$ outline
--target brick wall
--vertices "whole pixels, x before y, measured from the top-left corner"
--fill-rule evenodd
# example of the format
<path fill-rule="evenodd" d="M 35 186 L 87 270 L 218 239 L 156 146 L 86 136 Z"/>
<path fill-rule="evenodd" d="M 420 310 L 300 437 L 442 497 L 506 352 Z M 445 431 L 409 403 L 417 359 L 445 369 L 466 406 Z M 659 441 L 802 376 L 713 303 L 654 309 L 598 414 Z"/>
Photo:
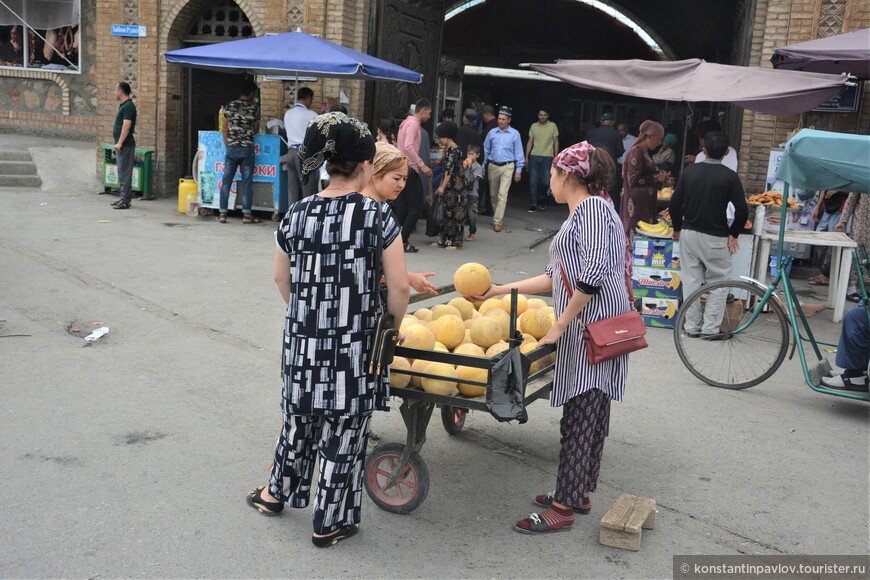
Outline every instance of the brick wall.
<path fill-rule="evenodd" d="M 859 107 L 859 113 L 807 113 L 802 116 L 784 116 L 776 117 L 748 111 L 744 112 L 743 128 L 740 140 L 740 174 L 748 193 L 762 192 L 765 184 L 770 149 L 786 141 L 790 133 L 799 126 L 835 131 L 866 134 L 870 133 L 870 83 L 865 83 L 862 100 L 863 106 Z M 748 65 L 771 68 L 770 58 L 776 48 L 818 38 L 820 23 L 820 13 L 824 0 L 780 0 L 778 1 L 758 2 L 752 32 L 751 50 Z M 870 27 L 870 4 L 864 0 L 849 0 L 846 4 L 843 31 L 850 31 Z"/>

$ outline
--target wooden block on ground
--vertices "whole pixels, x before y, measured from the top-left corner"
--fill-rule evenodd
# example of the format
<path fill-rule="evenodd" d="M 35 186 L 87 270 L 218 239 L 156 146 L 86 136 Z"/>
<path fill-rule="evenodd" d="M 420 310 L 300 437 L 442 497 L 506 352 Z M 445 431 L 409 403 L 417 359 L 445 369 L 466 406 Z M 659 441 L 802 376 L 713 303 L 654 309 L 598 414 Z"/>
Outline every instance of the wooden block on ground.
<path fill-rule="evenodd" d="M 640 549 L 641 533 L 642 528 L 650 529 L 654 528 L 655 522 L 656 505 L 655 500 L 623 493 L 602 519 L 600 525 L 600 544 L 636 551 Z"/>

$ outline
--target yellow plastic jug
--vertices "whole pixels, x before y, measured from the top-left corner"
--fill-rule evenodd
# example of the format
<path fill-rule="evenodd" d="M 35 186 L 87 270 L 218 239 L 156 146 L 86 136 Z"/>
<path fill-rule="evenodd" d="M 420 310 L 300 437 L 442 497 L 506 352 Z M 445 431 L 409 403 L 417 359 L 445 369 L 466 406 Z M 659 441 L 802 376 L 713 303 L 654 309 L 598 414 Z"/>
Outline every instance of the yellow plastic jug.
<path fill-rule="evenodd" d="M 188 211 L 188 203 L 187 199 L 189 194 L 193 194 L 194 198 L 198 197 L 198 191 L 196 182 L 192 179 L 179 179 L 178 198 L 178 212 L 185 215 Z"/>

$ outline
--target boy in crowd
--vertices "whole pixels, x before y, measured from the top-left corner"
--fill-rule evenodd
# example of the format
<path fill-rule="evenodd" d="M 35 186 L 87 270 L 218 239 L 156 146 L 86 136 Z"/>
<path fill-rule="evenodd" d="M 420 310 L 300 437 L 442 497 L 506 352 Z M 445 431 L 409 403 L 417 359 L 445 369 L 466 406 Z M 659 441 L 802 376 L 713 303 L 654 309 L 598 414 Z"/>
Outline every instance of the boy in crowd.
<path fill-rule="evenodd" d="M 465 161 L 466 180 L 468 184 L 467 195 L 467 208 L 466 215 L 469 228 L 469 235 L 464 239 L 467 241 L 473 241 L 477 239 L 476 233 L 477 229 L 477 221 L 479 198 L 479 184 L 484 175 L 483 168 L 478 161 L 481 153 L 481 146 L 473 143 L 468 145 L 467 150 L 467 157 Z"/>

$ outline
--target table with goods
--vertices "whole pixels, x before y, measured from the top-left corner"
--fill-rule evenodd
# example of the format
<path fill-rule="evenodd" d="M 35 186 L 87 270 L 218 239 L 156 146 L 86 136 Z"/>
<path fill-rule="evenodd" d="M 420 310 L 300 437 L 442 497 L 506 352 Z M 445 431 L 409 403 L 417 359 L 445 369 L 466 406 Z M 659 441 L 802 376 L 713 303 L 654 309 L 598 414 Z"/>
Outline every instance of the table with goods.
<path fill-rule="evenodd" d="M 525 407 L 538 399 L 549 399 L 556 353 L 553 345 L 536 345 L 555 322 L 554 308 L 541 297 L 527 297 L 517 293 L 473 303 L 464 297 L 484 294 L 490 288 L 491 278 L 487 269 L 479 263 L 466 263 L 455 272 L 453 284 L 439 288 L 435 299 L 459 294 L 445 303 L 415 310 L 406 316 L 401 325 L 404 342 L 395 349 L 395 356 L 390 368 L 390 395 L 402 400 L 400 410 L 407 432 L 405 443 L 382 443 L 367 456 L 364 487 L 374 503 L 386 511 L 402 514 L 411 512 L 422 504 L 429 492 L 429 472 L 420 452 L 426 441 L 426 431 L 435 408 L 439 406 L 443 427 L 451 436 L 461 433 L 469 410 L 485 411 L 499 421 L 527 421 Z M 412 303 L 434 300 L 430 294 L 412 296 Z"/>

